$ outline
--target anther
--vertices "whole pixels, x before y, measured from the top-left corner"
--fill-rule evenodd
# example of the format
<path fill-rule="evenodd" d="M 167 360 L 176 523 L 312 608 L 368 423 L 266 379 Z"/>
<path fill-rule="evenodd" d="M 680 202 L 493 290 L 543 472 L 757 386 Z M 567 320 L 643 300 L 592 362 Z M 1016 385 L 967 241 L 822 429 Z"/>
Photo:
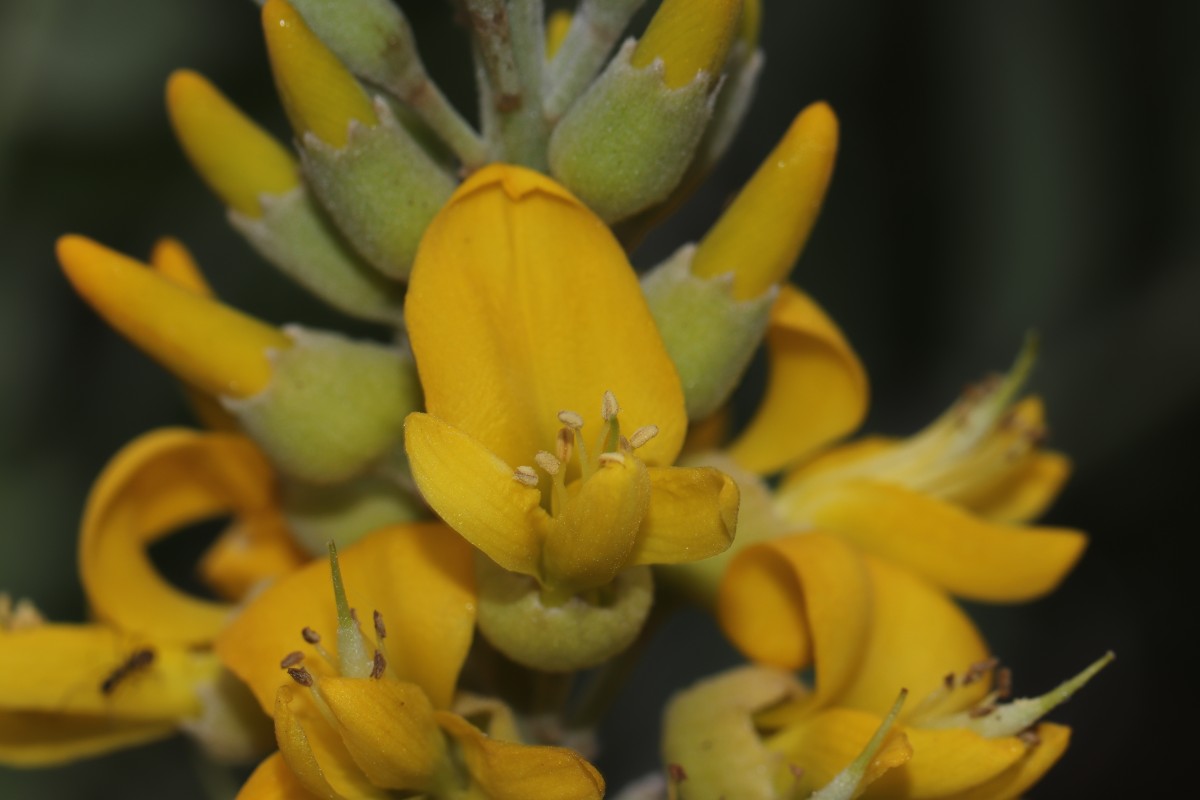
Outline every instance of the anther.
<path fill-rule="evenodd" d="M 564 427 L 559 430 L 556 439 L 555 450 L 555 454 L 559 461 L 563 463 L 569 462 L 572 456 L 574 441 L 574 431 L 569 427 Z"/>
<path fill-rule="evenodd" d="M 622 465 L 625 463 L 625 459 L 622 454 L 615 452 L 608 452 L 600 454 L 598 458 L 599 463 L 603 466 L 614 465 Z"/>
<path fill-rule="evenodd" d="M 1006 699 L 1011 696 L 1012 690 L 1012 671 L 1008 668 L 1002 668 L 997 671 L 995 676 L 996 682 L 995 692 L 998 699 Z"/>
<path fill-rule="evenodd" d="M 620 408 L 614 394 L 610 391 L 605 391 L 602 402 L 602 419 L 607 423 L 618 416 Z"/>
<path fill-rule="evenodd" d="M 540 467 L 551 476 L 557 475 L 562 465 L 560 461 L 555 455 L 543 450 L 536 453 L 534 459 L 538 466 Z"/>
<path fill-rule="evenodd" d="M 635 430 L 628 440 L 633 449 L 640 448 L 651 440 L 658 434 L 659 430 L 656 425 L 646 425 Z"/>
<path fill-rule="evenodd" d="M 372 668 L 369 676 L 374 679 L 381 679 L 386 671 L 387 663 L 385 658 L 379 650 L 375 650 L 373 658 Z"/>
<path fill-rule="evenodd" d="M 300 651 L 293 651 L 285 656 L 281 661 L 280 664 L 281 669 L 288 669 L 294 667 L 304 660 L 304 654 Z"/>
<path fill-rule="evenodd" d="M 999 660 L 995 657 L 972 664 L 964 676 L 962 683 L 964 686 L 969 685 L 979 680 L 998 666 Z"/>
<path fill-rule="evenodd" d="M 373 613 L 373 621 L 376 635 L 379 640 L 385 639 L 387 634 L 382 614 L 377 609 Z"/>
<path fill-rule="evenodd" d="M 312 644 L 316 644 L 321 641 L 321 637 L 316 631 L 311 628 L 306 626 L 301 630 L 301 635 L 305 642 Z"/>
<path fill-rule="evenodd" d="M 682 765 L 675 763 L 670 763 L 667 768 L 670 780 L 674 783 L 677 784 L 687 780 L 687 774 Z"/>
<path fill-rule="evenodd" d="M 526 466 L 518 466 L 514 472 L 513 477 L 514 480 L 528 487 L 537 487 L 539 480 L 537 473 L 532 467 Z"/>
<path fill-rule="evenodd" d="M 995 706 L 985 705 L 973 708 L 968 711 L 968 716 L 973 719 L 983 718 L 989 715 L 995 711 Z"/>
<path fill-rule="evenodd" d="M 955 673 L 951 672 L 945 675 L 943 679 L 943 684 L 947 690 L 954 690 L 956 683 L 956 677 Z"/>
<path fill-rule="evenodd" d="M 1017 734 L 1018 739 L 1030 747 L 1040 744 L 1041 740 L 1040 736 L 1035 729 L 1031 728 Z"/>
<path fill-rule="evenodd" d="M 356 625 L 359 625 L 359 620 L 356 608 L 351 607 L 349 610 L 350 617 Z"/>
<path fill-rule="evenodd" d="M 287 669 L 288 675 L 298 684 L 305 687 L 312 687 L 314 683 L 312 675 L 302 666 L 297 668 L 291 668 Z"/>
<path fill-rule="evenodd" d="M 583 428 L 584 421 L 581 415 L 576 412 L 568 410 L 563 410 L 558 412 L 557 419 L 564 425 L 573 431 L 577 431 Z"/>

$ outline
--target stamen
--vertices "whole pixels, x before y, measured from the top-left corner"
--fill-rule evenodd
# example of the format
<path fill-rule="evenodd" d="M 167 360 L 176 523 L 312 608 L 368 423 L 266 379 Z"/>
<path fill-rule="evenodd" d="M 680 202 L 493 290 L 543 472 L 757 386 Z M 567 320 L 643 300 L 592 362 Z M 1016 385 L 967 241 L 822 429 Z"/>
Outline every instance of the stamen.
<path fill-rule="evenodd" d="M 1028 746 L 1032 747 L 1041 743 L 1040 735 L 1037 733 L 1036 729 L 1031 728 L 1017 734 L 1017 738 L 1019 739 Z"/>
<path fill-rule="evenodd" d="M 973 664 L 969 667 L 962 680 L 962 685 L 966 686 L 978 681 L 984 677 L 998 666 L 999 660 L 995 657 Z"/>
<path fill-rule="evenodd" d="M 314 679 L 307 669 L 301 666 L 297 668 L 291 668 L 287 669 L 288 675 L 298 684 L 307 688 L 311 688 L 314 684 Z"/>
<path fill-rule="evenodd" d="M 687 780 L 687 774 L 682 765 L 675 763 L 670 763 L 667 768 L 669 777 L 672 783 L 679 784 Z"/>
<path fill-rule="evenodd" d="M 972 708 L 968 711 L 968 716 L 973 719 L 979 719 L 987 716 L 995 711 L 995 706 L 985 705 Z"/>
<path fill-rule="evenodd" d="M 381 651 L 377 650 L 374 653 L 370 677 L 373 679 L 381 679 L 385 673 L 387 666 L 387 662 Z"/>
<path fill-rule="evenodd" d="M 558 413 L 557 417 L 559 421 L 573 431 L 579 431 L 584 426 L 584 421 L 581 415 L 576 412 L 568 410 L 563 410 Z"/>
<path fill-rule="evenodd" d="M 602 402 L 602 418 L 605 422 L 609 422 L 618 416 L 620 410 L 619 405 L 615 396 L 611 391 L 605 391 Z"/>
<path fill-rule="evenodd" d="M 536 453 L 534 457 L 536 464 L 551 476 L 556 476 L 563 465 L 555 455 L 543 450 Z"/>
<path fill-rule="evenodd" d="M 285 656 L 280 663 L 280 667 L 283 669 L 288 669 L 294 667 L 304 660 L 304 654 L 300 651 L 293 651 Z"/>
<path fill-rule="evenodd" d="M 997 671 L 995 676 L 996 682 L 995 693 L 998 699 L 1008 699 L 1012 693 L 1012 671 L 1008 668 L 1002 668 Z"/>
<path fill-rule="evenodd" d="M 656 436 L 660 429 L 655 425 L 652 424 L 640 427 L 633 432 L 629 439 L 630 446 L 635 449 L 642 447 Z"/>
<path fill-rule="evenodd" d="M 565 464 L 570 461 L 573 452 L 574 440 L 574 432 L 570 427 L 565 427 L 560 429 L 557 435 L 555 449 L 555 454 L 559 461 Z"/>
<path fill-rule="evenodd" d="M 528 487 L 535 488 L 538 486 L 539 480 L 537 473 L 532 467 L 526 466 L 518 466 L 514 472 L 513 477 L 514 480 Z"/>
<path fill-rule="evenodd" d="M 301 633 L 302 637 L 306 643 L 314 645 L 319 643 L 321 639 L 320 635 L 312 628 L 307 626 L 302 629 Z"/>
<path fill-rule="evenodd" d="M 600 454 L 598 460 L 602 466 L 613 465 L 623 465 L 625 462 L 625 458 L 621 453 L 615 452 L 607 452 Z"/>
<path fill-rule="evenodd" d="M 386 638 L 387 635 L 382 614 L 376 609 L 373 613 L 373 621 L 377 639 L 381 641 Z"/>

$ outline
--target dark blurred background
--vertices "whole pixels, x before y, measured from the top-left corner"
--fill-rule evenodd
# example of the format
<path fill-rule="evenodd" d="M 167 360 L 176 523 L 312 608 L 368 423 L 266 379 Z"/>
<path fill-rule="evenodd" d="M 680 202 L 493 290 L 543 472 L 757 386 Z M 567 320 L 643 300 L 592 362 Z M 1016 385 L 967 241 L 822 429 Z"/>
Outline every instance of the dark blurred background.
<path fill-rule="evenodd" d="M 1077 471 L 1048 521 L 1090 531 L 1092 548 L 1059 592 L 1045 600 L 1016 608 L 973 608 L 996 650 L 1015 669 L 1018 693 L 1041 693 L 1111 648 L 1119 660 L 1052 718 L 1076 726 L 1072 748 L 1033 797 L 1156 796 L 1177 788 L 1185 761 L 1174 723 L 1193 709 L 1184 643 L 1196 626 L 1183 587 L 1192 578 L 1184 549 L 1196 533 L 1193 487 L 1200 374 L 1200 147 L 1200 3 L 1180 2 L 872 2 L 764 0 L 765 79 L 733 153 L 689 206 L 634 257 L 643 267 L 702 232 L 803 105 L 824 97 L 841 117 L 843 143 L 827 207 L 794 278 L 824 304 L 858 348 L 872 378 L 874 405 L 867 429 L 899 435 L 919 428 L 952 401 L 965 382 L 1007 366 L 1028 329 L 1037 328 L 1044 344 L 1032 386 L 1048 401 L 1052 445 L 1074 456 Z M 161 101 L 165 77 L 175 67 L 198 68 L 282 137 L 287 130 L 273 95 L 254 5 L 246 0 L 3 0 L 0 4 L 0 382 L 0 588 L 31 597 L 54 619 L 80 619 L 85 611 L 75 572 L 75 531 L 88 485 L 109 456 L 133 436 L 157 426 L 191 422 L 172 380 L 104 327 L 73 295 L 51 256 L 56 236 L 77 231 L 141 257 L 163 233 L 179 236 L 195 251 L 221 295 L 268 320 L 346 327 L 258 260 L 226 225 L 222 209 L 190 172 L 172 138 Z M 679 647 L 656 642 L 607 728 L 614 786 L 656 764 L 657 721 L 647 718 L 646 706 L 732 660 L 708 621 L 693 615 L 670 624 L 667 634 L 704 636 L 706 643 L 680 658 Z M 52 772 L 0 772 L 0 797 L 205 797 L 188 746 L 177 740 Z M 463 108 L 472 104 L 464 37 L 442 3 L 402 2 L 420 32 L 429 68 Z"/>

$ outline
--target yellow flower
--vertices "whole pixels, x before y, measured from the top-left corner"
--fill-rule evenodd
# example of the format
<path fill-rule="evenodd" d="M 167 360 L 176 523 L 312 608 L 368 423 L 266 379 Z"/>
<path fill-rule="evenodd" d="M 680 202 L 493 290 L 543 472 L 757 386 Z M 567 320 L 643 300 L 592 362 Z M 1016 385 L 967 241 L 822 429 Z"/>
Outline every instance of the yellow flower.
<path fill-rule="evenodd" d="M 682 390 L 627 260 L 606 226 L 559 185 L 533 172 L 500 164 L 479 171 L 460 188 L 428 229 L 414 265 L 405 314 L 429 413 L 414 413 L 406 420 L 406 446 L 416 481 L 428 503 L 452 527 L 504 569 L 536 579 L 551 604 L 609 584 L 625 569 L 639 565 L 699 560 L 728 548 L 736 523 L 737 489 L 729 478 L 713 468 L 672 468 L 687 429 Z"/>
<path fill-rule="evenodd" d="M 318 561 L 271 586 L 242 612 L 217 641 L 217 653 L 246 682 L 274 721 L 280 751 L 257 768 L 240 797 L 387 797 L 390 790 L 419 792 L 430 798 L 600 798 L 604 788 L 598 773 L 578 755 L 560 748 L 527 746 L 487 735 L 450 709 L 460 669 L 471 642 L 476 611 L 470 547 L 439 523 L 390 527 L 370 535 L 340 554 L 331 548 L 331 565 Z M 356 608 L 371 619 L 363 633 Z"/>
<path fill-rule="evenodd" d="M 97 479 L 86 506 L 79 546 L 81 577 L 95 624 L 44 624 L 29 614 L 4 615 L 0 641 L 0 761 L 27 766 L 66 761 L 158 739 L 184 729 L 226 757 L 247 758 L 257 750 L 256 732 L 225 717 L 240 688 L 227 678 L 209 647 L 231 612 L 232 606 L 187 595 L 174 588 L 154 568 L 145 551 L 150 544 L 195 521 L 229 514 L 235 522 L 211 557 L 220 586 L 235 597 L 248 586 L 294 566 L 298 559 L 281 527 L 274 504 L 272 472 L 256 448 L 242 437 L 224 433 L 205 434 L 181 429 L 164 429 L 141 436 L 118 453 Z M 236 556 L 222 554 L 236 548 Z"/>

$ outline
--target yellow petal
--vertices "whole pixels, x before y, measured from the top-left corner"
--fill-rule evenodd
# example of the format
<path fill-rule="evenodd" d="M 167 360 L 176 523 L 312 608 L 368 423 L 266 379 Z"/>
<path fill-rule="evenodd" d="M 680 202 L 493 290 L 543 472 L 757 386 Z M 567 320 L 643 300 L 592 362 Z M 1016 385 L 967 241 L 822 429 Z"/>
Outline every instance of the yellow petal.
<path fill-rule="evenodd" d="M 369 97 L 349 71 L 309 28 L 294 8 L 284 0 L 268 0 L 262 8 L 262 22 L 273 73 L 281 100 L 294 129 L 300 134 L 310 132 L 329 145 L 340 148 L 346 145 L 350 121 L 356 120 L 367 125 L 375 125 L 378 121 Z"/>
<path fill-rule="evenodd" d="M 769 371 L 766 395 L 750 424 L 730 448 L 731 455 L 745 467 L 763 474 L 769 473 L 797 460 L 856 428 L 866 413 L 868 397 L 867 379 L 860 362 L 836 325 L 808 296 L 784 284 L 773 309 L 766 339 L 769 358 Z"/>
<path fill-rule="evenodd" d="M 603 223 L 558 184 L 536 173 L 506 165 L 493 165 L 476 172 L 459 189 L 427 229 L 416 258 L 406 302 L 406 318 L 429 413 L 468 433 L 509 465 L 529 464 L 537 450 L 552 450 L 562 409 L 572 410 L 584 417 L 584 442 L 598 441 L 602 426 L 600 411 L 604 391 L 612 391 L 621 405 L 621 429 L 630 432 L 646 425 L 657 425 L 660 433 L 637 452 L 651 466 L 672 464 L 687 430 L 681 385 L 623 250 Z"/>
<path fill-rule="evenodd" d="M 373 784 L 382 788 L 415 791 L 424 791 L 433 787 L 435 777 L 446 757 L 444 739 L 434 719 L 434 709 L 422 689 L 414 684 L 386 679 L 361 679 L 328 677 L 320 680 L 320 692 L 335 720 L 339 735 L 352 757 Z"/>
<path fill-rule="evenodd" d="M 79 546 L 81 577 L 95 616 L 159 642 L 202 643 L 210 641 L 225 623 L 231 607 L 196 598 L 178 591 L 158 573 L 145 551 L 149 545 L 188 524 L 224 514 L 257 514 L 274 504 L 273 471 L 256 448 L 245 438 L 226 434 L 203 434 L 183 429 L 158 429 L 133 441 L 112 458 L 93 486 L 85 510 Z"/>
<path fill-rule="evenodd" d="M 884 721 L 880 715 L 843 708 L 835 708 L 822 711 L 799 720 L 767 741 L 766 746 L 786 759 L 777 778 L 777 785 L 794 786 L 791 796 L 804 797 L 826 785 L 860 754 Z M 903 731 L 893 730 L 868 771 L 868 776 L 872 779 L 906 762 L 913 752 Z M 867 796 L 874 796 L 869 788 Z"/>
<path fill-rule="evenodd" d="M 1019 467 L 1004 475 L 1002 479 L 957 499 L 960 504 L 982 517 L 996 522 L 1011 523 L 1023 523 L 1039 518 L 1059 494 L 1071 471 L 1071 461 L 1063 455 L 1055 452 L 1034 452 L 1024 459 Z"/>
<path fill-rule="evenodd" d="M 119 720 L 138 720 L 146 722 L 177 721 L 200 714 L 201 706 L 195 690 L 198 682 L 213 679 L 220 667 L 210 653 L 192 653 L 178 647 L 167 647 L 141 642 L 106 626 L 52 624 L 0 634 L 0 708 L 9 711 L 39 711 L 69 715 L 89 714 Z M 148 656 L 131 662 L 133 654 L 149 652 Z"/>
<path fill-rule="evenodd" d="M 386 654 L 389 672 L 400 679 L 419 684 L 437 707 L 448 707 L 474 630 L 475 596 L 471 548 L 442 523 L 398 525 L 372 533 L 338 554 L 349 604 L 359 610 L 368 633 L 373 610 L 381 612 L 386 629 Z M 269 714 L 274 707 L 277 687 L 292 683 L 279 664 L 283 657 L 296 650 L 306 653 L 305 667 L 319 678 L 333 673 L 302 639 L 299 631 L 308 625 L 320 634 L 331 648 L 338 627 L 328 561 L 321 558 L 272 585 L 247 606 L 215 642 L 221 660 L 250 687 Z"/>
<path fill-rule="evenodd" d="M 706 467 L 694 468 L 670 467 L 649 469 L 651 491 L 649 509 L 642 525 L 628 564 L 672 564 L 699 561 L 726 551 L 733 541 L 736 528 L 739 503 L 739 489 L 731 477 L 715 469 Z"/>
<path fill-rule="evenodd" d="M 1036 727 L 1037 743 L 1029 747 L 1025 755 L 1013 765 L 995 777 L 966 791 L 949 796 L 944 800 L 1013 800 L 1022 796 L 1063 756 L 1069 743 L 1071 728 L 1049 723 L 1042 723 Z"/>
<path fill-rule="evenodd" d="M 271 380 L 270 351 L 289 347 L 291 342 L 282 332 L 219 303 L 182 288 L 135 261 L 86 238 L 72 235 L 58 239 L 57 257 L 77 292 L 106 322 L 176 376 L 211 395 L 250 396 L 262 390 Z"/>
<path fill-rule="evenodd" d="M 405 445 L 414 479 L 426 502 L 462 536 L 507 570 L 533 576 L 539 575 L 540 543 L 538 532 L 547 522 L 549 516 L 540 506 L 541 492 L 514 480 L 514 467 L 506 464 L 470 436 L 431 415 L 413 412 L 405 420 Z"/>
<path fill-rule="evenodd" d="M 282 758 L 298 782 L 309 792 L 319 797 L 352 800 L 387 800 L 389 793 L 372 785 L 354 761 L 335 729 L 316 708 L 314 700 L 306 691 L 293 686 L 280 686 L 274 706 L 275 731 Z"/>
<path fill-rule="evenodd" d="M 300 182 L 297 164 L 291 154 L 268 133 L 243 114 L 204 77 L 190 70 L 178 70 L 169 77 L 166 90 L 167 108 L 176 136 L 193 168 L 225 205 L 245 215 L 257 218 L 264 214 L 259 199 L 262 194 L 279 195 L 292 191 Z"/>
<path fill-rule="evenodd" d="M 607 461 L 581 485 L 557 517 L 547 524 L 542 554 L 544 583 L 550 587 L 574 592 L 608 585 L 628 563 L 651 500 L 651 484 L 645 465 L 636 457 L 628 455 L 618 461 Z"/>
<path fill-rule="evenodd" d="M 630 61 L 635 68 L 645 68 L 658 58 L 664 62 L 664 81 L 669 88 L 681 87 L 692 82 L 701 71 L 714 79 L 720 70 L 737 29 L 742 5 L 741 0 L 664 0 L 640 39 Z"/>
<path fill-rule="evenodd" d="M 571 12 L 563 9 L 559 9 L 552 12 L 546 20 L 545 37 L 546 38 L 545 49 L 547 60 L 552 59 L 555 55 L 565 39 L 570 28 L 573 16 Z"/>
<path fill-rule="evenodd" d="M 838 695 L 849 684 L 861 660 L 870 632 L 871 590 L 867 570 L 860 556 L 843 542 L 820 533 L 799 534 L 746 548 L 731 561 L 718 592 L 717 617 L 723 631 L 742 652 L 756 662 L 795 670 L 813 663 L 816 677 L 812 704 L 817 706 Z"/>
<path fill-rule="evenodd" d="M 46 712 L 14 712 L 0 711 L 0 764 L 26 768 L 51 766 L 91 757 L 169 737 L 176 732 L 176 724 L 157 721 L 119 720 L 101 716 Z"/>
<path fill-rule="evenodd" d="M 151 253 L 150 265 L 157 273 L 170 280 L 176 285 L 189 290 L 196 294 L 207 297 L 214 297 L 215 295 L 196 262 L 184 245 L 174 238 L 165 237 L 157 241 Z"/>
<path fill-rule="evenodd" d="M 832 174 L 838 140 L 838 119 L 826 103 L 820 102 L 809 106 L 796 117 L 786 134 L 699 244 L 691 265 L 694 274 L 706 278 L 733 272 L 733 296 L 741 301 L 755 298 L 786 279 L 806 243 L 821 207 Z"/>
<path fill-rule="evenodd" d="M 575 752 L 566 748 L 524 745 L 490 738 L 458 715 L 440 711 L 436 714 L 438 722 L 458 743 L 473 784 L 490 800 L 586 800 L 603 798 L 605 782 L 595 768 Z"/>
<path fill-rule="evenodd" d="M 988 739 L 963 729 L 929 730 L 913 727 L 902 727 L 912 746 L 913 756 L 906 764 L 883 775 L 865 793 L 865 798 L 902 798 L 906 800 L 922 800 L 926 798 L 944 798 L 994 779 L 1019 762 L 1028 747 L 1016 737 Z"/>
<path fill-rule="evenodd" d="M 988 649 L 972 622 L 945 594 L 914 575 L 869 557 L 866 561 L 872 585 L 871 628 L 857 671 L 838 699 L 838 705 L 879 713 L 886 711 L 900 689 L 907 688 L 912 699 L 905 710 L 916 709 L 923 699 L 942 684 L 947 673 L 963 673 L 967 668 L 988 658 Z M 954 693 L 955 710 L 969 706 L 982 699 L 990 687 L 990 680 L 980 680 Z"/>
<path fill-rule="evenodd" d="M 839 536 L 869 552 L 911 570 L 956 595 L 973 600 L 1011 602 L 1034 599 L 1053 590 L 1076 563 L 1086 545 L 1086 536 L 1076 531 L 1052 528 L 1034 528 L 986 523 L 951 505 L 896 486 L 866 481 L 856 481 L 822 487 L 820 492 L 784 499 L 791 507 L 784 513 L 795 519 L 801 515 L 810 523 Z"/>
<path fill-rule="evenodd" d="M 236 800 L 310 800 L 318 797 L 307 790 L 287 765 L 280 752 L 276 752 L 260 763 L 238 793 Z"/>
<path fill-rule="evenodd" d="M 242 599 L 254 588 L 296 570 L 310 559 L 291 538 L 281 514 L 272 511 L 266 511 L 236 521 L 228 527 L 204 554 L 198 568 L 203 580 L 222 597 L 234 601 Z"/>

